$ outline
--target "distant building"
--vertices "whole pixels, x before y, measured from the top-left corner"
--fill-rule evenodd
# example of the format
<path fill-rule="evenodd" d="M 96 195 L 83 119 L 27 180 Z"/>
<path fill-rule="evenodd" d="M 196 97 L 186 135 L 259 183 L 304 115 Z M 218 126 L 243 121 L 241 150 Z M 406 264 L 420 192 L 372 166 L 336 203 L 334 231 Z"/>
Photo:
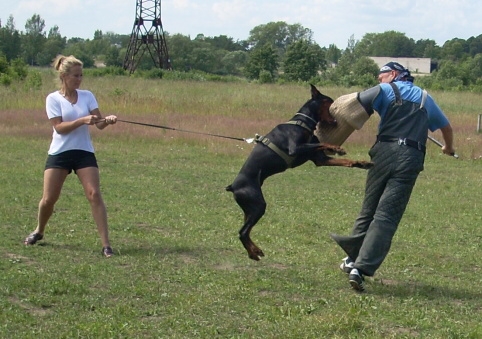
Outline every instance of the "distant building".
<path fill-rule="evenodd" d="M 370 57 L 380 68 L 387 63 L 391 61 L 397 62 L 409 69 L 410 72 L 414 74 L 430 74 L 433 69 L 435 68 L 431 61 L 431 58 L 402 58 L 380 57 Z"/>

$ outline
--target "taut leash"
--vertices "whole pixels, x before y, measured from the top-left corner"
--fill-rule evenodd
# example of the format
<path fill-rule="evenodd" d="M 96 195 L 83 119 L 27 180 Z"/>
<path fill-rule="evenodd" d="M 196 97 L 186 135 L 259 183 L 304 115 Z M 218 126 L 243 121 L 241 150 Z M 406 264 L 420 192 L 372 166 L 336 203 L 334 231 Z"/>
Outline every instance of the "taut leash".
<path fill-rule="evenodd" d="M 252 143 L 254 140 L 254 138 L 241 138 L 222 135 L 216 134 L 207 133 L 194 131 L 175 128 L 167 126 L 158 125 L 138 122 L 125 120 L 121 119 L 117 119 L 117 121 L 132 124 L 144 126 L 157 128 L 170 130 L 188 133 L 204 135 L 234 140 L 240 141 L 244 141 L 248 143 Z M 98 121 L 101 122 L 106 120 L 102 119 Z"/>

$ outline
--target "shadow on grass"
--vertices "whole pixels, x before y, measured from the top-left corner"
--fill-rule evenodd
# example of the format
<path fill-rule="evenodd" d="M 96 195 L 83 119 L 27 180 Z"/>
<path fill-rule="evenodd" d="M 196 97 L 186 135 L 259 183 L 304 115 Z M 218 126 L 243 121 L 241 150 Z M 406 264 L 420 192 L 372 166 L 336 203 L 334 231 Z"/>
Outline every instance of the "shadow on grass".
<path fill-rule="evenodd" d="M 27 249 L 33 249 L 36 247 L 44 248 L 49 250 L 60 251 L 65 251 L 74 253 L 79 252 L 85 252 L 86 250 L 86 246 L 82 244 L 75 244 L 59 243 L 44 241 L 40 241 L 42 242 L 38 242 L 34 245 L 24 245 L 22 241 L 21 246 Z M 99 254 L 100 252 L 100 246 L 99 248 Z"/>
<path fill-rule="evenodd" d="M 194 257 L 202 257 L 207 255 L 207 252 L 203 249 L 198 247 L 194 247 L 174 245 L 167 245 L 160 245 L 155 247 L 151 246 L 120 246 L 114 249 L 115 254 L 122 256 L 132 256 L 136 257 L 145 256 L 152 257 L 150 256 L 165 255 L 169 255 L 173 254 L 178 255 L 188 255 Z"/>
<path fill-rule="evenodd" d="M 473 300 L 480 300 L 482 297 L 482 292 L 476 292 L 458 287 L 451 287 L 447 282 L 446 286 L 410 281 L 406 283 L 398 282 L 396 285 L 392 284 L 385 284 L 379 281 L 375 281 L 368 285 L 368 293 L 371 294 L 390 297 L 395 297 L 403 299 L 411 298 L 415 297 L 420 298 L 425 298 L 429 300 L 439 300 L 442 298 L 452 299 L 454 302 L 462 300 L 472 301 Z M 443 280 L 439 280 L 438 283 L 443 282 Z"/>

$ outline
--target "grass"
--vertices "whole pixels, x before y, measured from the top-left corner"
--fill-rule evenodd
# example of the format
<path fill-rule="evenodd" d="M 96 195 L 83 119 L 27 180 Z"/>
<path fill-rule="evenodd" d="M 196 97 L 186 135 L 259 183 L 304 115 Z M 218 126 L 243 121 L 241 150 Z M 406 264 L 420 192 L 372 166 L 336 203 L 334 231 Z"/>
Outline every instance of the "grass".
<path fill-rule="evenodd" d="M 264 189 L 268 210 L 251 235 L 267 256 L 257 263 L 250 260 L 236 236 L 242 222 L 242 213 L 224 187 L 234 179 L 252 146 L 229 140 L 119 123 L 101 132 L 92 131 L 101 171 L 102 192 L 108 208 L 111 239 L 116 256 L 107 260 L 100 256 L 100 243 L 80 184 L 74 175 L 69 177 L 40 246 L 24 247 L 21 240 L 35 227 L 38 200 L 41 196 L 43 167 L 51 133 L 43 108 L 44 95 L 53 89 L 47 84 L 38 93 L 9 88 L 0 93 L 0 148 L 2 193 L 0 200 L 1 243 L 0 252 L 0 338 L 468 338 L 482 338 L 480 245 L 482 216 L 480 199 L 481 137 L 470 127 L 477 103 L 474 93 L 433 93 L 454 124 L 459 161 L 442 155 L 435 145 L 429 145 L 425 166 L 393 243 L 392 250 L 375 277 L 367 281 L 367 294 L 354 293 L 337 266 L 344 253 L 328 238 L 330 233 L 348 234 L 362 202 L 366 171 L 357 169 L 317 168 L 309 164 L 267 179 Z M 244 137 L 268 131 L 274 123 L 286 120 L 308 98 L 308 86 L 272 86 L 151 81 L 121 78 L 86 78 L 84 86 L 96 92 L 103 114 L 116 113 L 122 118 L 197 131 Z M 364 129 L 353 134 L 345 145 L 350 158 L 366 159 L 377 121 L 374 117 Z M 331 88 L 324 92 L 334 97 L 354 90 Z"/>

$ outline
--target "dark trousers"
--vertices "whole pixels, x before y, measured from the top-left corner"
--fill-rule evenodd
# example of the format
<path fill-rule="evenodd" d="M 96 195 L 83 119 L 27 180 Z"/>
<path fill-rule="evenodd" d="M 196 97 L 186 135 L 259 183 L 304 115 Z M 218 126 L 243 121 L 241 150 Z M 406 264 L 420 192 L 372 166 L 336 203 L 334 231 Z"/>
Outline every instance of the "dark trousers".
<path fill-rule="evenodd" d="M 355 222 L 352 232 L 353 237 L 359 239 L 363 236 L 363 241 L 357 241 L 358 253 L 357 258 L 352 258 L 355 262 L 354 266 L 366 275 L 373 276 L 382 263 L 389 251 L 391 243 L 410 198 L 411 193 L 419 173 L 423 170 L 424 153 L 414 148 L 404 145 L 400 145 L 396 142 L 379 142 L 374 145 L 369 153 L 375 165 L 368 171 L 364 199 L 361 211 Z"/>

